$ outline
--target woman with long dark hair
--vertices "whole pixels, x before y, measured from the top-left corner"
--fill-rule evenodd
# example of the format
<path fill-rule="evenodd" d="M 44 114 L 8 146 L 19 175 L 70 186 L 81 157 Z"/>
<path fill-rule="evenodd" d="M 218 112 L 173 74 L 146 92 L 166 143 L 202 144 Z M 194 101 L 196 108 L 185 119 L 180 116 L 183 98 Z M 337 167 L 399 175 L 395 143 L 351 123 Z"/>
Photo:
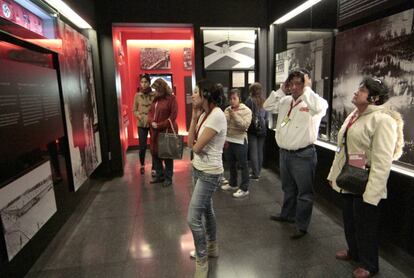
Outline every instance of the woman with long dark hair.
<path fill-rule="evenodd" d="M 221 96 L 219 88 L 211 82 L 206 80 L 197 82 L 197 86 L 193 93 L 192 99 L 193 105 L 192 118 L 190 126 L 188 139 L 189 145 L 194 153 L 194 157 L 192 161 L 193 169 L 194 190 L 190 201 L 187 220 L 193 235 L 195 247 L 196 267 L 195 278 L 207 278 L 208 274 L 208 257 L 218 257 L 218 247 L 216 239 L 216 221 L 213 206 L 212 196 L 220 184 L 223 173 L 222 153 L 226 137 L 227 125 L 226 117 L 220 107 L 221 101 Z"/>
<path fill-rule="evenodd" d="M 251 164 L 251 172 L 250 179 L 257 180 L 259 179 L 263 161 L 263 152 L 264 144 L 267 132 L 266 121 L 266 112 L 263 107 L 264 99 L 262 95 L 262 85 L 256 82 L 252 84 L 249 88 L 249 97 L 244 104 L 251 109 L 252 113 L 252 121 L 248 129 L 248 148 Z"/>
<path fill-rule="evenodd" d="M 139 155 L 141 167 L 140 168 L 140 173 L 144 175 L 145 169 L 145 157 L 147 146 L 147 141 L 148 135 L 150 128 L 148 121 L 148 114 L 155 95 L 150 86 L 151 79 L 148 74 L 141 74 L 140 77 L 140 85 L 139 90 L 135 96 L 134 99 L 133 113 L 137 120 L 138 133 L 139 141 Z"/>

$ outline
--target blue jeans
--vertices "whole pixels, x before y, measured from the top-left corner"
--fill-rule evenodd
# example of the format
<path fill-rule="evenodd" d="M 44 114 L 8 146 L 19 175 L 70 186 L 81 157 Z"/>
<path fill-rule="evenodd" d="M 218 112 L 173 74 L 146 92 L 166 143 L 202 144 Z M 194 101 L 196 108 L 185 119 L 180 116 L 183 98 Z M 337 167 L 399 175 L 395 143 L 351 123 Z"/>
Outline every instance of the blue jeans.
<path fill-rule="evenodd" d="M 172 181 L 173 173 L 173 159 L 162 159 L 157 156 L 159 155 L 153 155 L 153 162 L 154 168 L 156 172 L 156 178 L 160 178 L 164 177 L 166 180 L 171 181 Z M 164 170 L 163 162 L 164 160 L 165 168 Z"/>
<path fill-rule="evenodd" d="M 201 258 L 207 256 L 207 250 L 206 245 L 207 241 L 216 241 L 216 220 L 213 208 L 213 202 L 212 197 L 214 193 L 219 185 L 222 175 L 223 174 L 212 175 L 214 174 L 208 174 L 193 168 L 193 180 L 195 185 L 189 206 L 187 221 L 193 235 L 196 252 L 197 257 Z"/>
<path fill-rule="evenodd" d="M 252 134 L 248 134 L 248 146 L 251 164 L 252 173 L 255 177 L 259 177 L 262 168 L 263 160 L 263 150 L 265 139 L 265 137 Z"/>
<path fill-rule="evenodd" d="M 295 152 L 280 149 L 280 170 L 282 185 L 282 189 L 284 193 L 284 197 L 281 214 L 282 217 L 291 219 L 295 219 L 296 224 L 298 229 L 306 231 L 309 225 L 312 213 L 313 205 L 313 186 L 317 161 L 316 151 L 314 146 L 311 146 Z"/>
<path fill-rule="evenodd" d="M 237 166 L 239 165 L 241 169 L 241 175 L 242 179 L 241 182 L 240 189 L 244 191 L 248 191 L 249 183 L 249 170 L 248 165 L 247 154 L 248 148 L 245 140 L 244 144 L 240 144 L 234 143 L 229 142 L 229 145 L 226 151 L 227 159 L 229 166 L 230 175 L 229 184 L 230 186 L 237 187 L 238 168 Z"/>

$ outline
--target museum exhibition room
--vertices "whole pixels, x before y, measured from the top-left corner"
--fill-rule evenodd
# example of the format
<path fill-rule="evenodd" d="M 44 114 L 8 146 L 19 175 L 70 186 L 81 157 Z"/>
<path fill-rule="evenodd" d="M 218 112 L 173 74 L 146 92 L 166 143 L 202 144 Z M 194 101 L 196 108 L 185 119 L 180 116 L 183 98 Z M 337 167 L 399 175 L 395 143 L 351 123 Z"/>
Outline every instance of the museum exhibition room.
<path fill-rule="evenodd" d="M 410 0 L 179 0 L 128 1 L 90 0 L 0 0 L 0 278 L 17 277 L 42 278 L 55 277 L 242 278 L 281 277 L 414 277 L 414 1 Z"/>

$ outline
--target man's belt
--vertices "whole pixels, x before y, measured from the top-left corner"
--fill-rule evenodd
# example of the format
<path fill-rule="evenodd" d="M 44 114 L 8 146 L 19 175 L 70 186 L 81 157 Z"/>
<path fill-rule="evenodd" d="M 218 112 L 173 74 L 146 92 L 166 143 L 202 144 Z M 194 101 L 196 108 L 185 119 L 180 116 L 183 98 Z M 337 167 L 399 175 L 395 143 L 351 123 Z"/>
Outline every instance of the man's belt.
<path fill-rule="evenodd" d="M 290 153 L 297 153 L 303 151 L 307 149 L 315 147 L 314 146 L 314 144 L 311 144 L 305 147 L 294 150 L 290 150 L 284 149 L 282 147 L 282 151 L 283 150 Z"/>

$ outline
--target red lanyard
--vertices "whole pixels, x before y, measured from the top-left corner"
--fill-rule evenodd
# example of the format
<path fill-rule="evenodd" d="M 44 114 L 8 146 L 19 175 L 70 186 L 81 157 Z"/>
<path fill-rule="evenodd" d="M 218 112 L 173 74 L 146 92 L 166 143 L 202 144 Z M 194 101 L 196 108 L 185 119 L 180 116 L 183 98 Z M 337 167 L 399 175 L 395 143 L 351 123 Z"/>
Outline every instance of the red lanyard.
<path fill-rule="evenodd" d="M 211 112 L 213 110 L 209 111 L 209 113 L 205 115 L 205 116 L 196 130 L 195 135 L 194 141 L 195 139 L 195 142 L 198 138 L 199 132 L 201 128 L 201 127 Z M 197 121 L 198 123 L 198 121 L 201 116 L 201 114 Z"/>
<path fill-rule="evenodd" d="M 350 121 L 349 121 L 347 126 L 346 129 L 347 130 L 352 126 L 359 117 L 357 113 L 354 113 L 351 118 Z"/>
<path fill-rule="evenodd" d="M 301 103 L 302 100 L 300 100 L 293 105 L 294 100 L 292 100 L 289 111 L 288 112 L 287 117 L 290 117 L 290 115 L 292 111 L 292 109 L 298 105 L 300 103 Z"/>

